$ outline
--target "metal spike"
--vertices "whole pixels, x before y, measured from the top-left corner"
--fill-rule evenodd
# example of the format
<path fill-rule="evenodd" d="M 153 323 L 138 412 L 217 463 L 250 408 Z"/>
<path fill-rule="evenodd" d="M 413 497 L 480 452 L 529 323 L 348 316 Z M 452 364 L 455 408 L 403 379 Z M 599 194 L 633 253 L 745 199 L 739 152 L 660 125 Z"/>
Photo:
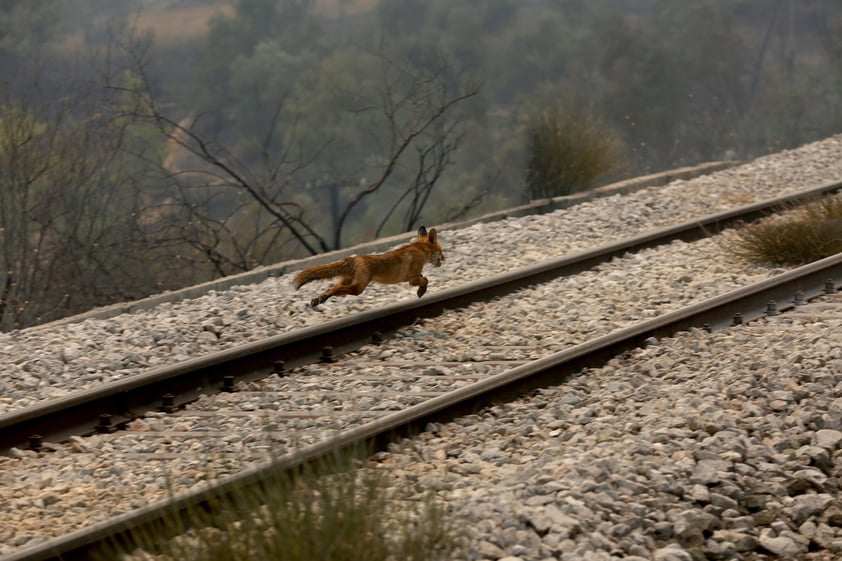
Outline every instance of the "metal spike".
<path fill-rule="evenodd" d="M 171 394 L 164 394 L 162 397 L 162 404 L 158 410 L 166 413 L 173 413 L 178 409 L 174 402 L 174 396 Z"/>
<path fill-rule="evenodd" d="M 326 346 L 322 348 L 322 353 L 320 359 L 321 363 L 332 363 L 336 361 L 333 350 L 333 346 Z"/>
<path fill-rule="evenodd" d="M 100 415 L 99 414 L 98 423 L 96 426 L 96 432 L 103 434 L 114 433 L 118 428 L 112 424 L 110 414 L 105 413 Z"/>
<path fill-rule="evenodd" d="M 225 376 L 223 379 L 223 384 L 219 391 L 231 393 L 235 391 L 235 380 L 234 376 Z"/>

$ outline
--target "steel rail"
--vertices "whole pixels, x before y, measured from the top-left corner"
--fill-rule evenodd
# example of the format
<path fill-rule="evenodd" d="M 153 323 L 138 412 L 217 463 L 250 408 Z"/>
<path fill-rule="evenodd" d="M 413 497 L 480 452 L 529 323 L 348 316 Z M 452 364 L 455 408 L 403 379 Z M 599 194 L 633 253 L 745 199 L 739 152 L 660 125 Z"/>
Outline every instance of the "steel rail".
<path fill-rule="evenodd" d="M 620 353 L 643 345 L 651 338 L 666 337 L 693 327 L 715 329 L 733 324 L 737 313 L 747 322 L 768 313 L 770 301 L 782 302 L 777 311 L 796 306 L 798 299 L 808 300 L 823 293 L 836 292 L 842 278 L 842 253 L 774 277 L 636 324 L 481 380 L 443 395 L 345 431 L 334 437 L 223 479 L 202 489 L 190 491 L 99 523 L 62 537 L 3 556 L 0 561 L 41 561 L 60 558 L 66 561 L 89 559 L 98 552 L 120 545 L 132 547 L 131 532 L 163 539 L 182 533 L 190 526 L 191 512 L 211 510 L 251 491 L 258 490 L 274 477 L 293 475 L 306 465 L 359 449 L 380 450 L 395 439 L 420 433 L 431 422 L 443 422 L 479 410 L 487 405 L 514 399 L 534 389 L 562 384 L 572 375 L 587 367 L 598 367 Z"/>
<path fill-rule="evenodd" d="M 780 197 L 738 207 L 554 259 L 428 295 L 423 298 L 389 305 L 214 353 L 172 365 L 153 368 L 144 373 L 0 416 L 0 453 L 6 454 L 14 447 L 26 447 L 34 435 L 48 441 L 57 441 L 73 435 L 82 435 L 113 427 L 161 407 L 165 396 L 172 396 L 171 407 L 191 401 L 202 395 L 218 392 L 231 376 L 242 382 L 259 379 L 272 374 L 279 363 L 289 368 L 321 360 L 326 346 L 341 352 L 353 350 L 369 342 L 373 334 L 388 334 L 421 318 L 434 317 L 449 309 L 457 309 L 532 285 L 581 272 L 616 257 L 653 247 L 675 240 L 694 241 L 741 222 L 750 222 L 793 204 L 840 191 L 842 182 L 834 182 Z"/>
<path fill-rule="evenodd" d="M 175 302 L 204 295 L 210 290 L 223 291 L 235 285 L 253 284 L 313 265 L 334 261 L 353 254 L 369 253 L 385 251 L 400 243 L 407 243 L 415 239 L 415 232 L 406 232 L 401 234 L 376 239 L 349 247 L 299 259 L 263 266 L 250 271 L 234 274 L 193 286 L 173 290 L 132 301 L 114 304 L 33 326 L 27 329 L 47 329 L 60 325 L 79 322 L 89 319 L 106 319 L 125 313 L 131 313 L 152 308 L 166 302 Z M 616 195 L 628 195 L 641 189 L 662 186 L 677 180 L 689 180 L 703 175 L 707 175 L 739 165 L 744 162 L 729 160 L 710 162 L 663 171 L 624 180 L 585 191 L 543 199 L 534 200 L 526 204 L 495 211 L 465 220 L 440 224 L 436 226 L 440 233 L 462 229 L 476 224 L 493 222 L 505 219 L 544 214 L 568 208 L 600 198 Z"/>

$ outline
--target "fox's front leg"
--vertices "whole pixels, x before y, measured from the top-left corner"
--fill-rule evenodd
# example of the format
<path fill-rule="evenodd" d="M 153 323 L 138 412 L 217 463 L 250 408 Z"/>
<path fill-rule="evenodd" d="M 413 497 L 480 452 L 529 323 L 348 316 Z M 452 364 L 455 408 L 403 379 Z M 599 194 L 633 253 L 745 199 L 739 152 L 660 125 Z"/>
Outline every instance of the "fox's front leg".
<path fill-rule="evenodd" d="M 419 298 L 423 296 L 427 289 L 428 284 L 428 280 L 423 275 L 419 275 L 413 278 L 408 281 L 411 286 L 418 286 L 417 295 Z"/>

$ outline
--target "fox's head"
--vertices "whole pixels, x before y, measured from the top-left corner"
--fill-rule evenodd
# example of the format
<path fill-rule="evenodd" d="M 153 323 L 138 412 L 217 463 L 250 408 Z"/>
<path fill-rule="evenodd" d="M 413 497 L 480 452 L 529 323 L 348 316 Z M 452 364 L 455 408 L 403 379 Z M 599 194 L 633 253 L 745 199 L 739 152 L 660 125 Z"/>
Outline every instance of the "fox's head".
<path fill-rule="evenodd" d="M 430 255 L 428 262 L 439 268 L 444 260 L 444 256 L 442 248 L 438 242 L 437 233 L 435 228 L 431 228 L 428 232 L 425 226 L 422 225 L 418 231 L 418 241 L 424 243 L 430 247 Z"/>

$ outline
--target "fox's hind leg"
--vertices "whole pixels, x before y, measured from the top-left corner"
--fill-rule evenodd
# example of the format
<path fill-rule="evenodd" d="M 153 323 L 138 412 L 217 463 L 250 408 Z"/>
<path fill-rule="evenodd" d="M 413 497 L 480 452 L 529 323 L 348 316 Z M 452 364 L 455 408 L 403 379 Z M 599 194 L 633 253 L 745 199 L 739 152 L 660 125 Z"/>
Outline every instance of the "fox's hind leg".
<path fill-rule="evenodd" d="M 425 294 L 427 289 L 428 281 L 423 275 L 419 275 L 413 278 L 408 281 L 411 286 L 418 286 L 417 295 L 420 298 Z"/>
<path fill-rule="evenodd" d="M 314 308 L 325 301 L 331 296 L 325 292 L 314 298 L 310 301 L 310 305 Z"/>
<path fill-rule="evenodd" d="M 348 283 L 340 282 L 325 291 L 315 298 L 312 299 L 310 303 L 311 307 L 315 307 L 324 302 L 332 296 L 344 296 L 348 295 L 355 296 L 361 294 L 365 289 L 367 285 L 357 282 Z"/>

